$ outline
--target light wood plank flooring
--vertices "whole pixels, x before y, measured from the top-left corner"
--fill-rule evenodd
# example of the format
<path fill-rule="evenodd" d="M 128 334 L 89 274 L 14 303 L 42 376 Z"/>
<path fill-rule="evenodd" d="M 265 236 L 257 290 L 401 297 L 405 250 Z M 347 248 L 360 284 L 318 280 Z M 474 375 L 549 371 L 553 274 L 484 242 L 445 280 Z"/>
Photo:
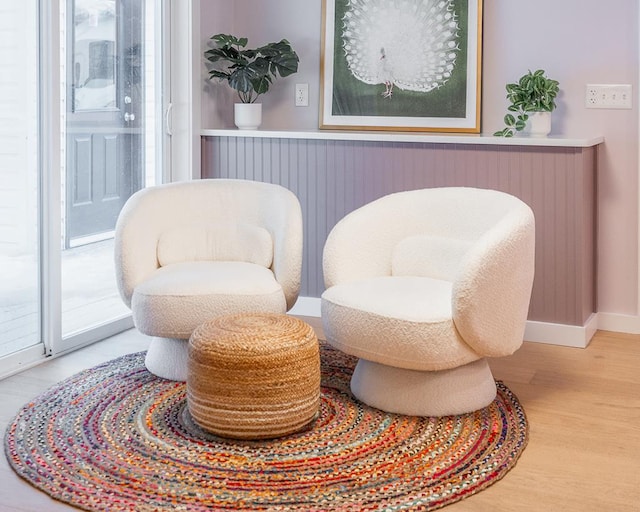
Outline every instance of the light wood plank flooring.
<path fill-rule="evenodd" d="M 523 404 L 531 426 L 529 444 L 515 467 L 498 483 L 474 496 L 444 509 L 453 512 L 550 511 L 573 512 L 613 512 L 640 511 L 640 337 L 599 331 L 588 349 L 582 349 L 527 343 L 513 356 L 490 361 L 495 377 L 506 382 Z M 0 382 L 0 427 L 3 431 L 23 404 L 53 384 L 81 370 L 126 353 L 144 350 L 148 340 L 132 330 L 6 379 Z M 0 457 L 0 511 L 58 512 L 74 509 L 54 501 L 21 480 L 8 466 L 5 457 Z M 322 335 L 318 320 L 306 318 L 318 331 Z"/>

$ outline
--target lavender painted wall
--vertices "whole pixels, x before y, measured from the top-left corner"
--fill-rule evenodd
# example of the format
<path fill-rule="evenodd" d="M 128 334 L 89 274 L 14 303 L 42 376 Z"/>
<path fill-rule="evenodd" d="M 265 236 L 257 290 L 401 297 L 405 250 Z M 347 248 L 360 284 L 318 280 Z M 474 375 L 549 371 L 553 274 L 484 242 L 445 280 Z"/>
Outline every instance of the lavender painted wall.
<path fill-rule="evenodd" d="M 590 0 L 559 2 L 552 0 L 484 0 L 483 75 L 482 115 L 484 132 L 491 132 L 500 127 L 506 106 L 504 84 L 516 79 L 529 69 L 543 68 L 561 84 L 558 110 L 554 113 L 552 133 L 572 137 L 604 135 L 606 141 L 599 152 L 598 197 L 598 311 L 622 315 L 638 315 L 638 96 L 634 92 L 634 108 L 630 110 L 589 110 L 584 107 L 585 85 L 589 83 L 629 83 L 638 92 L 638 21 L 639 9 L 637 0 Z M 318 124 L 321 0 L 201 0 L 201 28 L 203 43 L 215 32 L 226 31 L 248 36 L 252 45 L 287 37 L 301 56 L 300 73 L 274 84 L 273 93 L 264 98 L 264 129 L 316 129 Z M 220 87 L 213 86 L 203 81 L 203 128 L 233 128 L 231 112 L 232 94 Z M 294 85 L 299 82 L 309 83 L 310 108 L 294 107 Z M 528 29 L 523 29 L 523 15 Z"/>

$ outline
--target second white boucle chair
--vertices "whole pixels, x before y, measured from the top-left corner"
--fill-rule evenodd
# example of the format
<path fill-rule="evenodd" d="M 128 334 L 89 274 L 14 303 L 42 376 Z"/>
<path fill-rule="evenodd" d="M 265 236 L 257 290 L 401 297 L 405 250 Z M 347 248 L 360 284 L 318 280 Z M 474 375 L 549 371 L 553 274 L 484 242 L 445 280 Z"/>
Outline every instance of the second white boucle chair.
<path fill-rule="evenodd" d="M 126 203 L 117 221 L 115 237 L 115 262 L 118 287 L 123 301 L 131 308 L 135 325 L 141 332 L 152 337 L 145 361 L 148 370 L 158 376 L 174 380 L 187 380 L 188 339 L 197 326 L 219 315 L 249 312 L 286 313 L 296 302 L 300 286 L 303 241 L 301 208 L 298 200 L 292 192 L 279 185 L 243 180 L 214 179 L 174 183 L 147 188 L 135 193 Z"/>
<path fill-rule="evenodd" d="M 359 358 L 351 383 L 353 394 L 367 404 L 386 411 L 411 415 L 438 416 L 466 413 L 487 406 L 496 397 L 496 386 L 486 358 L 510 355 L 522 344 L 534 276 L 534 217 L 530 208 L 518 198 L 498 191 L 457 187 L 418 190 L 387 195 L 346 215 L 330 232 L 324 249 L 323 266 L 326 289 L 321 300 L 323 328 L 328 342 L 337 348 Z"/>

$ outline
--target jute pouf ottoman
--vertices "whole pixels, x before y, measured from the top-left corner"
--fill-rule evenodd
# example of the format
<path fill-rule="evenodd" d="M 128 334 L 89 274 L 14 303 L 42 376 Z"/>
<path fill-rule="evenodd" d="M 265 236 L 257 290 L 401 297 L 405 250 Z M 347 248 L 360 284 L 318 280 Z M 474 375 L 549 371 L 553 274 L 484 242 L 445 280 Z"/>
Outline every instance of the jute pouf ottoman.
<path fill-rule="evenodd" d="M 187 405 L 193 419 L 203 429 L 220 436 L 241 439 L 263 439 L 284 436 L 301 430 L 316 418 L 320 402 L 320 364 L 318 340 L 312 328 L 301 320 L 282 314 L 251 313 L 218 317 L 203 324 L 194 331 L 189 341 L 187 389 Z"/>

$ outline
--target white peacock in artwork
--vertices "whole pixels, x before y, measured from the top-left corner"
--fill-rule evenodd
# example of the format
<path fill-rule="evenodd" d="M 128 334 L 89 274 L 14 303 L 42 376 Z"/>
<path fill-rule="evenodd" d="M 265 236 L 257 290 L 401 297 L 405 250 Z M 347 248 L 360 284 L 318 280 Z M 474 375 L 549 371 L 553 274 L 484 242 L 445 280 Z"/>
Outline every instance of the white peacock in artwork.
<path fill-rule="evenodd" d="M 455 67 L 459 48 L 459 31 L 458 16 L 454 9 L 453 0 L 347 0 L 347 9 L 342 21 L 342 45 L 350 72 L 359 80 L 367 84 L 382 84 L 386 87 L 382 95 L 386 98 L 391 98 L 395 87 L 409 91 L 426 92 L 442 87 L 449 79 Z"/>

